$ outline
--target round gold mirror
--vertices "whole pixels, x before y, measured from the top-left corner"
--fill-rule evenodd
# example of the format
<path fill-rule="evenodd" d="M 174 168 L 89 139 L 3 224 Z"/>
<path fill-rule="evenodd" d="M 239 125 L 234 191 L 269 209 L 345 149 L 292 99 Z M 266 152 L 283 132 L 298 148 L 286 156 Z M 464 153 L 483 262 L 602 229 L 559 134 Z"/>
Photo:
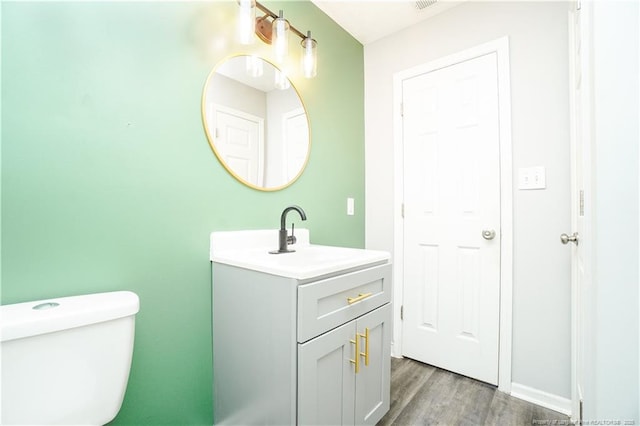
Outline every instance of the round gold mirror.
<path fill-rule="evenodd" d="M 207 79 L 203 95 L 202 108 L 203 122 L 210 145 L 219 160 L 229 173 L 241 182 L 253 188 L 266 191 L 279 190 L 292 184 L 301 174 L 307 162 L 310 150 L 309 121 L 300 96 L 286 76 L 275 65 L 256 56 L 239 55 L 228 58 L 216 66 Z"/>

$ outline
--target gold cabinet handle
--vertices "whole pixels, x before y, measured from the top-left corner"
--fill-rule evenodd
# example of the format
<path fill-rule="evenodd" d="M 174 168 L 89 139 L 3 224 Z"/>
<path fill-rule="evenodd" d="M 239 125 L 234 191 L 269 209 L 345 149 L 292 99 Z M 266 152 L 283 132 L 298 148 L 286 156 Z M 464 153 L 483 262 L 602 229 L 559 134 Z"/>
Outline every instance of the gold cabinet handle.
<path fill-rule="evenodd" d="M 351 363 L 355 364 L 355 374 L 359 373 L 359 369 L 360 365 L 359 361 L 360 355 L 359 342 L 359 338 L 357 334 L 356 335 L 354 340 L 350 340 L 350 342 L 355 344 L 355 354 L 354 359 L 350 359 Z"/>
<path fill-rule="evenodd" d="M 369 366 L 369 329 L 365 327 L 365 333 L 363 334 L 359 333 L 358 336 L 360 338 L 364 338 L 365 340 L 364 344 L 365 348 L 365 352 L 360 352 L 360 356 L 363 356 L 365 361 L 365 366 Z"/>
<path fill-rule="evenodd" d="M 356 297 L 347 297 L 347 301 L 349 305 L 353 304 L 369 297 L 374 293 L 361 293 Z"/>

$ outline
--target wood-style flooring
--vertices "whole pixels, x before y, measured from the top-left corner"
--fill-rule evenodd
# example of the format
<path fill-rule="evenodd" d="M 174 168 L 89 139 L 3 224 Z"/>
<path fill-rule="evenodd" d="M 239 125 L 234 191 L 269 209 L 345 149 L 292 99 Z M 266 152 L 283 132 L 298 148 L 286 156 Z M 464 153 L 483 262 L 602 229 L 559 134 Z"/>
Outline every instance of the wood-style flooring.
<path fill-rule="evenodd" d="M 569 425 L 570 421 L 568 416 L 510 396 L 498 391 L 496 387 L 482 382 L 406 358 L 392 358 L 391 371 L 391 398 L 390 411 L 379 421 L 378 426 L 391 425 L 501 425 L 509 426 L 528 425 Z"/>

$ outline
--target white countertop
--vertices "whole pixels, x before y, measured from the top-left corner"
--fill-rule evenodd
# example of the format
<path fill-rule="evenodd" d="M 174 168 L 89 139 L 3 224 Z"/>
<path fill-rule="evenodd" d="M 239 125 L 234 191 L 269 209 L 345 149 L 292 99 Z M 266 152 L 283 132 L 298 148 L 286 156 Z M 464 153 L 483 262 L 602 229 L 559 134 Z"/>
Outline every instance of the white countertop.
<path fill-rule="evenodd" d="M 309 231 L 305 229 L 296 229 L 295 233 L 298 240 L 296 244 L 288 246 L 296 251 L 292 253 L 276 254 L 268 253 L 278 248 L 278 230 L 233 231 L 221 232 L 212 232 L 210 240 L 210 261 L 281 276 L 303 280 L 332 274 L 346 270 L 353 270 L 376 264 L 387 263 L 390 258 L 390 254 L 384 251 L 317 245 L 309 244 Z"/>

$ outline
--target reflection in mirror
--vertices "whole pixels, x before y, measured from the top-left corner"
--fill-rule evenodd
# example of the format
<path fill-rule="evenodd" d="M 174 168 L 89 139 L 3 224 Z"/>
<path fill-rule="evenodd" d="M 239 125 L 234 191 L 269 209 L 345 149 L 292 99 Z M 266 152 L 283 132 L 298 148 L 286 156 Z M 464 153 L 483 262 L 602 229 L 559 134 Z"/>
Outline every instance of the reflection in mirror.
<path fill-rule="evenodd" d="M 224 61 L 215 68 L 208 78 L 204 91 L 202 110 L 204 124 L 209 141 L 215 153 L 223 165 L 234 177 L 251 187 L 268 191 L 281 189 L 293 183 L 303 171 L 309 155 L 310 143 L 308 119 L 300 97 L 286 76 L 272 64 L 256 56 L 235 56 Z"/>

